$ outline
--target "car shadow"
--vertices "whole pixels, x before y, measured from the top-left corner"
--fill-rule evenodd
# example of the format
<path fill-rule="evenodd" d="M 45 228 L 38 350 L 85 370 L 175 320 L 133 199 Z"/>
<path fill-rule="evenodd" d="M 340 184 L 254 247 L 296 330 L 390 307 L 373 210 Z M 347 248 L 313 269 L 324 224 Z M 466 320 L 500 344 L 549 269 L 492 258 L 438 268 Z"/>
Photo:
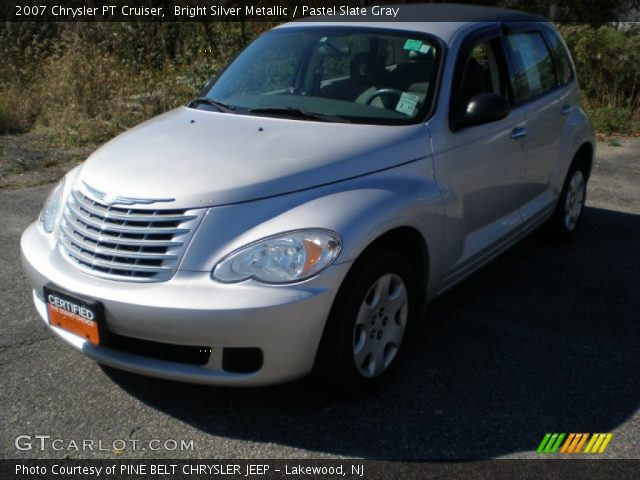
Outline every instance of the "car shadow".
<path fill-rule="evenodd" d="M 545 432 L 609 432 L 630 417 L 638 409 L 640 396 L 639 341 L 640 215 L 587 207 L 579 235 L 570 244 L 548 245 L 536 233 L 430 305 L 427 320 L 418 324 L 401 367 L 390 384 L 373 396 L 342 401 L 320 394 L 306 379 L 289 385 L 258 389 L 226 389 L 174 383 L 105 368 L 105 372 L 121 387 L 146 404 L 210 434 L 257 442 L 270 442 L 322 453 L 369 458 L 436 459 L 479 459 L 536 449 Z"/>

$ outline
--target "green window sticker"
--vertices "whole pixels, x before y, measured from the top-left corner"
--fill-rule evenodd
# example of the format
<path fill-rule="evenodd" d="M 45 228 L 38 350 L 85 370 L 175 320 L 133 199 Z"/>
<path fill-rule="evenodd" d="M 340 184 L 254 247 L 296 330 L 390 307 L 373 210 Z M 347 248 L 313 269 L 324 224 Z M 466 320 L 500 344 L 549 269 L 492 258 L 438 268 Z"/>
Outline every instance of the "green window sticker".
<path fill-rule="evenodd" d="M 423 44 L 423 42 L 419 40 L 411 39 L 407 39 L 405 43 L 403 49 L 408 50 L 419 51 Z"/>

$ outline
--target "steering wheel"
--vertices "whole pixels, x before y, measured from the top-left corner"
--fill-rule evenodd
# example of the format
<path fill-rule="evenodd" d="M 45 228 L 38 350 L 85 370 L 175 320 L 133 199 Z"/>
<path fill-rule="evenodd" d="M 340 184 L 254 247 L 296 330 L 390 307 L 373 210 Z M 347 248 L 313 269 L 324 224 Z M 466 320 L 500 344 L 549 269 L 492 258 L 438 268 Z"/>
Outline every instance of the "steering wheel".
<path fill-rule="evenodd" d="M 378 90 L 373 93 L 366 99 L 365 104 L 370 105 L 375 98 L 385 95 L 392 95 L 396 96 L 399 100 L 401 96 L 404 92 L 401 90 L 394 88 L 383 88 Z M 383 103 L 385 103 L 384 101 L 383 99 Z M 386 109 L 386 104 L 385 107 Z"/>

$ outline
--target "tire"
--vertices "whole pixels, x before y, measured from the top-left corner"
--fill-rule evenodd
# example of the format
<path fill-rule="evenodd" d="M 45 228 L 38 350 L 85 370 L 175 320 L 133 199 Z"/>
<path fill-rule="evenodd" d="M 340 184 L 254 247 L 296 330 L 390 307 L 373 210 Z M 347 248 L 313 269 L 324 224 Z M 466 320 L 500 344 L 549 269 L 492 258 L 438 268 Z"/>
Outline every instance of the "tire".
<path fill-rule="evenodd" d="M 316 373 L 322 389 L 349 395 L 370 393 L 381 387 L 388 379 L 397 365 L 407 338 L 407 332 L 412 324 L 416 309 L 416 283 L 411 266 L 406 257 L 394 250 L 378 249 L 359 259 L 347 276 L 336 297 L 327 322 L 316 361 Z"/>
<path fill-rule="evenodd" d="M 576 157 L 573 161 L 564 183 L 563 188 L 554 212 L 552 216 L 547 222 L 544 229 L 546 235 L 549 240 L 557 242 L 566 242 L 572 238 L 580 225 L 586 200 L 586 188 L 588 176 L 588 169 L 585 162 L 580 158 Z"/>

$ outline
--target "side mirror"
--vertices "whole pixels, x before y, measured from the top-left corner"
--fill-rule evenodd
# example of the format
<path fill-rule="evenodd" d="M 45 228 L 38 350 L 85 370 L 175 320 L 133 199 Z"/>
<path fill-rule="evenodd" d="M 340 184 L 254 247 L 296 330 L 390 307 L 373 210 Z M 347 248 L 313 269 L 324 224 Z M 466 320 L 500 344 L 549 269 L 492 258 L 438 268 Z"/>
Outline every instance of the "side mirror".
<path fill-rule="evenodd" d="M 506 117 L 510 112 L 511 107 L 507 99 L 502 96 L 492 93 L 481 93 L 473 96 L 468 102 L 465 113 L 455 114 L 453 118 L 453 125 L 454 130 L 466 127 L 484 124 L 500 120 Z"/>

